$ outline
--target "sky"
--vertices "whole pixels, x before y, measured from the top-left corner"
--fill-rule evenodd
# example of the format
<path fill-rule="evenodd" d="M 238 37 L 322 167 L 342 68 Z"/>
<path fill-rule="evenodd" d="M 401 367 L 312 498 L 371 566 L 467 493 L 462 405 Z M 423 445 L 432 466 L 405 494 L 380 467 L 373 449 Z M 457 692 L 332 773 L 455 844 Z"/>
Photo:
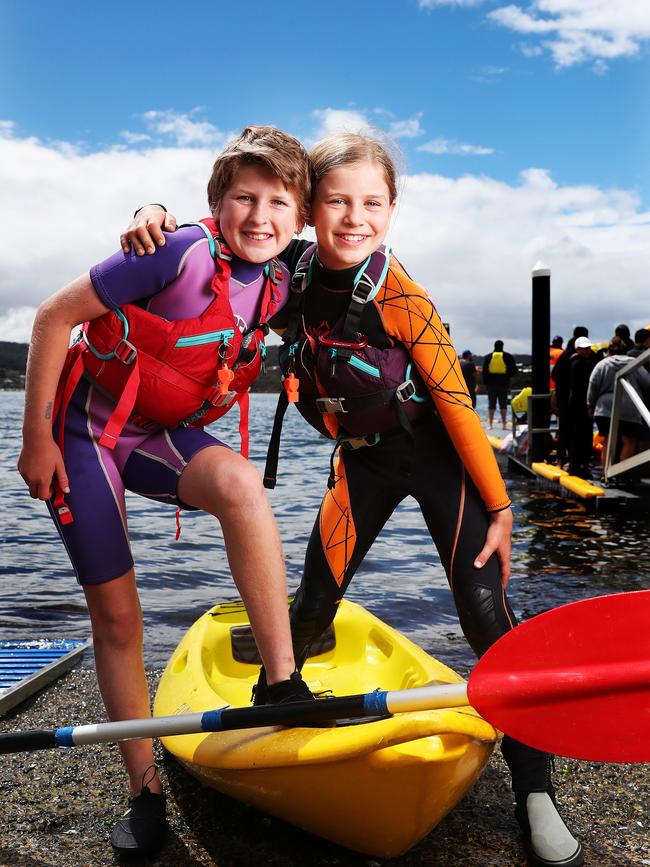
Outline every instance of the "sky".
<path fill-rule="evenodd" d="M 95 4 L 75 1 L 0 0 L 0 340 L 28 341 L 35 310 L 44 298 L 117 249 L 119 235 L 139 205 L 161 201 L 184 222 L 207 215 L 205 187 L 216 152 L 246 124 L 275 124 L 310 144 L 335 129 L 387 132 L 399 149 L 402 174 L 399 205 L 387 239 L 413 278 L 428 289 L 459 351 L 488 352 L 499 337 L 512 352 L 530 352 L 531 270 L 540 262 L 552 271 L 551 331 L 567 338 L 575 324 L 587 324 L 594 340 L 608 340 L 619 321 L 636 328 L 650 324 L 650 0 L 316 0 L 154 2 Z"/>

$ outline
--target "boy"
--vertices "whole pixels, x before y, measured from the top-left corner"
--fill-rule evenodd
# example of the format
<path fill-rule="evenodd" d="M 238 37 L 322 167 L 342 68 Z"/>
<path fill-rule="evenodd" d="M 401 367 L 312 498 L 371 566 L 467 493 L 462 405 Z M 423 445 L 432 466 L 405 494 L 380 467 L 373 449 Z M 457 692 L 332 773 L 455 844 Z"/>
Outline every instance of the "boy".
<path fill-rule="evenodd" d="M 255 468 L 201 427 L 244 399 L 252 376 L 257 370 L 267 320 L 287 301 L 288 273 L 275 259 L 305 222 L 309 200 L 309 168 L 306 152 L 296 139 L 271 127 L 249 127 L 218 156 L 207 188 L 212 220 L 174 233 L 158 256 L 142 258 L 121 252 L 103 261 L 46 300 L 36 314 L 27 369 L 23 449 L 17 466 L 33 497 L 46 500 L 85 594 L 92 625 L 96 668 L 101 693 L 110 719 L 142 718 L 151 713 L 142 655 L 142 619 L 127 531 L 125 489 L 185 508 L 206 510 L 220 520 L 232 575 L 245 604 L 270 683 L 269 702 L 312 698 L 295 668 L 288 621 L 286 581 L 278 531 Z M 119 744 L 130 783 L 129 813 L 114 827 L 110 840 L 117 853 L 152 853 L 160 847 L 166 826 L 165 802 L 149 739 Z M 67 350 L 72 327 L 87 322 L 85 341 Z M 186 407 L 180 387 L 197 390 L 196 403 Z M 151 347 L 161 333 L 171 346 L 163 351 Z M 195 385 L 203 365 L 204 381 Z"/>

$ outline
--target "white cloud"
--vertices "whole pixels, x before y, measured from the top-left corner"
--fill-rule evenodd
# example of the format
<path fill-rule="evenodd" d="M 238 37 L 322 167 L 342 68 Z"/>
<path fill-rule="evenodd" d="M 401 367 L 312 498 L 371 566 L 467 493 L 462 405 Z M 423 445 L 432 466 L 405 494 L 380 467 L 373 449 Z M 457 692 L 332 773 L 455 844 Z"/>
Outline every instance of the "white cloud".
<path fill-rule="evenodd" d="M 388 130 L 389 134 L 394 138 L 414 138 L 423 135 L 425 131 L 422 127 L 420 122 L 422 117 L 423 112 L 419 112 L 410 119 L 394 121 L 390 123 Z"/>
<path fill-rule="evenodd" d="M 382 127 L 393 139 L 404 138 L 410 139 L 423 135 L 425 131 L 421 124 L 423 113 L 418 112 L 410 118 L 402 119 L 395 119 L 393 114 L 384 108 L 364 109 L 337 109 L 328 107 L 324 109 L 317 109 L 311 112 L 311 116 L 316 122 L 316 127 L 312 135 L 306 140 L 309 145 L 330 134 L 338 132 L 365 133 L 370 134 Z"/>
<path fill-rule="evenodd" d="M 462 156 L 479 155 L 490 155 L 495 152 L 493 148 L 463 143 L 440 137 L 419 146 L 417 150 L 438 155 L 458 155 Z"/>
<path fill-rule="evenodd" d="M 220 130 L 208 121 L 196 119 L 202 109 L 196 108 L 188 113 L 181 113 L 170 110 L 158 111 L 154 110 L 148 111 L 139 116 L 145 124 L 146 132 L 127 130 L 120 132 L 120 136 L 129 144 L 137 144 L 150 141 L 161 144 L 161 139 L 170 144 L 181 147 L 189 147 L 194 146 L 220 148 L 234 135 Z"/>
<path fill-rule="evenodd" d="M 436 174 L 409 175 L 390 239 L 412 275 L 429 288 L 459 347 L 484 353 L 495 338 L 502 337 L 514 351 L 527 351 L 530 331 L 530 270 L 540 258 L 552 268 L 552 333 L 568 333 L 576 322 L 586 322 L 596 338 L 607 339 L 615 323 L 626 320 L 634 328 L 648 323 L 647 252 L 650 247 L 650 214 L 644 213 L 634 192 L 602 189 L 592 186 L 560 186 L 541 168 L 524 171 L 515 185 L 482 176 L 468 176 L 455 180 Z M 3 191 L 3 207 L 0 212 L 0 339 L 28 341 L 33 311 L 46 296 L 118 248 L 118 236 L 139 204 L 163 200 L 183 222 L 206 214 L 205 186 L 215 156 L 212 148 L 151 148 L 136 151 L 123 148 L 88 152 L 11 135 L 12 125 L 6 121 L 0 128 L 0 187 Z"/>
<path fill-rule="evenodd" d="M 136 206 L 168 196 L 181 219 L 192 219 L 207 214 L 205 189 L 215 155 L 214 149 L 161 147 L 134 151 L 123 147 L 87 153 L 76 147 L 44 143 L 33 137 L 24 138 L 0 134 L 0 187 L 3 191 L 0 227 L 3 242 L 0 254 L 0 331 L 12 333 L 15 341 L 27 341 L 30 329 L 26 308 L 36 308 L 43 299 L 98 261 L 117 249 L 120 231 L 126 226 Z"/>
<path fill-rule="evenodd" d="M 340 109 L 326 108 L 313 110 L 310 116 L 316 120 L 316 127 L 310 139 L 312 143 L 335 132 L 347 132 L 358 133 L 366 131 L 373 127 L 365 112 L 352 109 Z"/>
<path fill-rule="evenodd" d="M 643 43 L 650 40 L 650 3 L 646 0 L 533 0 L 526 5 L 512 4 L 501 6 L 487 13 L 488 19 L 516 32 L 541 40 L 541 46 L 526 44 L 520 47 L 526 56 L 536 56 L 548 49 L 558 67 L 566 67 L 579 63 L 599 59 L 604 61 L 637 55 Z M 419 0 L 420 9 L 432 9 L 442 7 L 472 7 L 483 5 L 487 0 Z M 600 75 L 607 70 L 601 65 L 596 65 L 593 70 Z"/>
<path fill-rule="evenodd" d="M 510 4 L 491 11 L 488 15 L 489 19 L 517 32 L 541 38 L 543 46 L 551 52 L 557 66 L 566 67 L 592 59 L 611 60 L 621 57 L 630 57 L 639 53 L 641 45 L 650 38 L 650 4 L 645 0 L 536 0 L 526 7 Z M 595 72 L 603 72 L 602 67 L 596 67 Z"/>
<path fill-rule="evenodd" d="M 514 351 L 530 351 L 530 270 L 540 258 L 552 269 L 552 332 L 568 334 L 576 323 L 588 324 L 594 338 L 607 339 L 616 323 L 627 320 L 632 328 L 641 327 L 648 319 L 647 284 L 647 252 L 650 247 L 650 213 L 642 213 L 637 196 L 629 191 L 605 190 L 590 186 L 560 187 L 544 169 L 530 169 L 522 173 L 518 184 L 511 185 L 486 177 L 468 176 L 456 180 L 433 174 L 412 175 L 406 179 L 405 189 L 390 240 L 412 276 L 430 290 L 444 321 L 450 321 L 453 340 L 460 349 L 467 346 L 479 354 L 489 350 L 494 339 L 503 338 Z"/>

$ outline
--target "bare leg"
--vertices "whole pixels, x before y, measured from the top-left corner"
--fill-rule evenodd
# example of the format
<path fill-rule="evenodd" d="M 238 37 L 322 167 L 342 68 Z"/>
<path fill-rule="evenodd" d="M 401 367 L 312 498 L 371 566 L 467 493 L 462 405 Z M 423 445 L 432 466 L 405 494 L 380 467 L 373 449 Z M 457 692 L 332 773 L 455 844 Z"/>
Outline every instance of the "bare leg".
<path fill-rule="evenodd" d="M 492 429 L 493 427 L 494 414 L 495 410 L 489 407 L 488 412 L 489 428 Z"/>
<path fill-rule="evenodd" d="M 104 584 L 84 586 L 84 590 L 92 624 L 96 670 L 100 691 L 110 720 L 145 718 L 150 716 L 150 704 L 142 654 L 143 632 L 141 610 L 135 582 L 135 573 L 131 570 L 118 578 Z M 151 739 L 120 742 L 119 748 L 129 776 L 131 795 L 140 794 L 144 772 L 154 763 Z M 148 784 L 151 791 L 156 793 L 162 790 L 160 779 L 156 775 Z"/>
<path fill-rule="evenodd" d="M 180 500 L 214 515 L 219 521 L 223 531 L 227 554 L 234 581 L 245 605 L 266 671 L 268 684 L 288 679 L 295 669 L 288 615 L 286 578 L 279 534 L 259 476 L 254 466 L 239 455 L 221 446 L 205 448 L 193 457 L 180 477 L 178 491 Z"/>
<path fill-rule="evenodd" d="M 636 438 L 625 435 L 621 436 L 622 443 L 621 447 L 620 460 L 622 461 L 635 455 L 637 451 L 638 440 Z"/>

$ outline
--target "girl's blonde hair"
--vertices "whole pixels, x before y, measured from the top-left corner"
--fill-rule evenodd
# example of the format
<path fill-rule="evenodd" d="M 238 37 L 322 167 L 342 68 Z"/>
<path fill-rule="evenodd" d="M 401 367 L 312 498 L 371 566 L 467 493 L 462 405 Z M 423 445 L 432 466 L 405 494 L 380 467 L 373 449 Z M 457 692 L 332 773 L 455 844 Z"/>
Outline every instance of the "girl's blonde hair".
<path fill-rule="evenodd" d="M 398 172 L 395 159 L 389 152 L 388 144 L 367 135 L 345 132 L 330 134 L 314 145 L 310 152 L 312 179 L 312 192 L 314 192 L 319 181 L 329 172 L 343 166 L 368 162 L 378 163 L 382 167 L 392 203 L 396 200 L 398 191 Z M 397 150 L 393 145 L 392 150 Z"/>

